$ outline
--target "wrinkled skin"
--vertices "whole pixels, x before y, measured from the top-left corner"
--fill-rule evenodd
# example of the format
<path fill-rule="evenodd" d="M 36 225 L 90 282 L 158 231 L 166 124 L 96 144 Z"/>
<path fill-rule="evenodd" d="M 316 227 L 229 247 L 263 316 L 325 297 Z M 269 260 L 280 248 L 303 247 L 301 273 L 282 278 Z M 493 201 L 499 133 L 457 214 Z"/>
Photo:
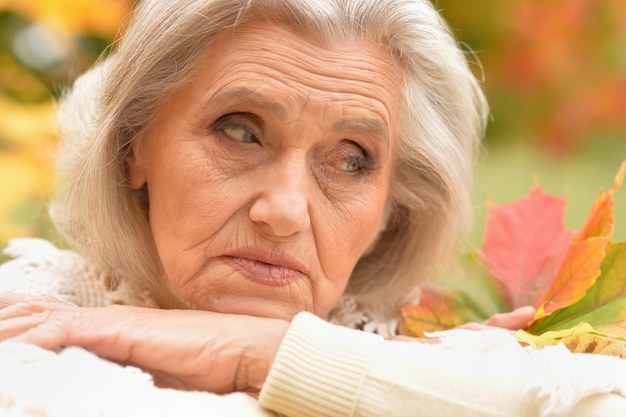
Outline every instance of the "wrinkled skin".
<path fill-rule="evenodd" d="M 182 389 L 202 390 L 220 393 L 239 391 L 259 391 L 266 377 L 276 352 L 289 323 L 285 320 L 187 310 L 165 310 L 126 306 L 113 306 L 101 308 L 83 308 L 49 297 L 35 297 L 5 293 L 0 295 L 0 340 L 35 344 L 48 349 L 57 349 L 67 346 L 81 346 L 104 358 L 120 363 L 137 366 L 151 373 L 158 385 Z"/>
<path fill-rule="evenodd" d="M 220 393 L 239 391 L 260 391 L 289 324 L 286 320 L 188 310 L 163 310 L 125 306 L 113 306 L 102 308 L 82 308 L 48 297 L 35 297 L 0 293 L 0 339 L 35 344 L 52 350 L 71 345 L 84 347 L 102 357 L 121 363 L 137 366 L 151 373 L 158 385 L 183 389 L 203 390 Z M 515 330 L 526 325 L 534 314 L 534 309 L 526 307 L 504 314 L 499 314 L 481 324 L 473 324 L 463 327 L 475 330 L 489 329 L 494 326 Z M 437 342 L 432 339 L 419 339 L 396 335 L 391 340 L 406 342 Z"/>
<path fill-rule="evenodd" d="M 290 320 L 301 310 L 325 317 L 343 292 L 355 264 L 376 238 L 380 231 L 394 163 L 401 76 L 389 52 L 365 43 L 339 42 L 330 49 L 278 26 L 251 21 L 233 31 L 226 31 L 208 50 L 193 79 L 169 96 L 158 110 L 144 140 L 133 145 L 133 154 L 128 161 L 128 183 L 133 190 L 147 186 L 150 202 L 149 218 L 152 232 L 171 292 L 203 311 L 168 311 L 119 306 L 106 308 L 77 308 L 53 299 L 4 296 L 0 302 L 0 339 L 27 341 L 51 349 L 71 345 L 83 346 L 103 357 L 151 371 L 162 384 L 214 391 L 259 390 Z"/>
<path fill-rule="evenodd" d="M 150 225 L 171 289 L 178 297 L 208 311 L 290 319 L 299 311 L 309 311 L 324 317 L 343 293 L 355 264 L 379 234 L 395 156 L 400 72 L 384 51 L 366 45 L 339 44 L 332 49 L 323 48 L 280 27 L 252 22 L 232 33 L 228 30 L 210 50 L 196 77 L 164 102 L 144 141 L 135 145 L 128 178 L 133 189 L 147 185 L 150 198 Z"/>
<path fill-rule="evenodd" d="M 83 347 L 106 359 L 139 367 L 152 373 L 159 385 L 215 392 L 260 391 L 291 319 L 298 311 L 309 311 L 324 317 L 342 294 L 355 264 L 376 238 L 382 222 L 395 155 L 400 79 L 390 56 L 370 45 L 345 44 L 329 50 L 278 27 L 250 24 L 226 35 L 210 50 L 194 81 L 173 94 L 161 107 L 145 141 L 133 145 L 134 156 L 129 160 L 129 183 L 134 190 L 147 185 L 150 198 L 150 224 L 172 293 L 199 307 L 201 311 L 152 309 L 127 306 L 83 309 L 53 298 L 0 294 L 0 339 L 37 344 L 50 350 L 72 345 Z M 527 311 L 493 318 L 485 324 L 516 329 L 532 317 Z"/>

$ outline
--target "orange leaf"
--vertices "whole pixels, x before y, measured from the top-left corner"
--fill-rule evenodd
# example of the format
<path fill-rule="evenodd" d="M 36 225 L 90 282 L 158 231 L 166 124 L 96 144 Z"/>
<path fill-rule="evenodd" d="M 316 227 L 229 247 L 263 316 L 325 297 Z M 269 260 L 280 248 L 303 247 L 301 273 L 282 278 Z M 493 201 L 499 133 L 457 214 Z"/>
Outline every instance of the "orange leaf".
<path fill-rule="evenodd" d="M 537 184 L 526 196 L 512 203 L 503 205 L 490 204 L 480 257 L 492 275 L 498 279 L 505 297 L 512 309 L 530 304 L 537 305 L 549 289 L 566 255 L 573 232 L 566 230 L 563 225 L 565 214 L 565 199 L 547 195 Z"/>
<path fill-rule="evenodd" d="M 626 339 L 626 242 L 612 242 L 608 247 L 607 254 L 602 262 L 601 268 L 602 272 L 594 284 L 580 301 L 532 323 L 529 330 L 532 334 L 540 334 L 547 331 L 562 330 L 571 328 L 580 322 L 587 322 L 598 332 L 610 337 Z"/>
<path fill-rule="evenodd" d="M 594 285 L 601 271 L 600 267 L 605 256 L 607 247 L 611 240 L 613 233 L 614 225 L 613 208 L 614 204 L 613 195 L 619 190 L 626 172 L 626 162 L 623 162 L 616 176 L 613 187 L 607 192 L 601 191 L 593 206 L 589 217 L 580 232 L 572 241 L 565 260 L 557 276 L 538 309 L 535 319 L 538 320 L 560 309 L 568 306 L 582 299 L 590 288 Z"/>
<path fill-rule="evenodd" d="M 461 292 L 449 289 L 424 286 L 422 292 L 419 304 L 402 307 L 402 312 L 404 319 L 404 326 L 410 335 L 418 337 L 423 337 L 426 332 L 431 332 L 449 329 L 471 321 L 476 321 L 478 316 L 466 298 Z"/>
<path fill-rule="evenodd" d="M 612 187 L 608 192 L 601 191 L 592 207 L 590 215 L 583 226 L 579 234 L 576 238 L 578 240 L 583 240 L 589 237 L 598 236 L 605 236 L 611 233 L 614 222 L 613 210 L 614 204 L 613 196 L 618 191 L 622 184 L 626 170 L 626 161 L 621 164 Z"/>
<path fill-rule="evenodd" d="M 610 240 L 610 236 L 593 237 L 583 241 L 572 241 L 565 260 L 554 282 L 547 293 L 537 312 L 536 319 L 546 316 L 559 309 L 571 305 L 584 297 L 588 289 L 592 287 L 601 271 L 600 266 L 606 254 L 606 248 Z"/>

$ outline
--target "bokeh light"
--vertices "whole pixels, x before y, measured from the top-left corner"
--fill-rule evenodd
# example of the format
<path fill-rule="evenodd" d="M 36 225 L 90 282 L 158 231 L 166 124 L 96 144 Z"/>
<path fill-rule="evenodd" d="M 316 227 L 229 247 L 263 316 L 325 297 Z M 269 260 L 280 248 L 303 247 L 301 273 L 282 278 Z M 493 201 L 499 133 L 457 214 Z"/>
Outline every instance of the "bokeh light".
<path fill-rule="evenodd" d="M 476 195 L 477 219 L 474 243 L 479 244 L 487 197 L 500 203 L 521 197 L 537 179 L 551 193 L 569 196 L 567 227 L 578 228 L 587 214 L 593 200 L 601 187 L 609 187 L 621 161 L 626 159 L 626 3 L 622 0 L 462 0 L 433 0 L 453 29 L 455 34 L 478 61 L 473 67 L 481 78 L 491 106 L 491 119 L 478 172 Z M 96 60 L 123 29 L 126 17 L 133 4 L 133 0 L 0 0 L 0 247 L 4 247 L 7 239 L 19 236 L 39 236 L 60 242 L 46 215 L 46 203 L 54 185 L 55 101 L 69 83 Z M 626 240 L 626 189 L 616 196 L 616 240 Z"/>

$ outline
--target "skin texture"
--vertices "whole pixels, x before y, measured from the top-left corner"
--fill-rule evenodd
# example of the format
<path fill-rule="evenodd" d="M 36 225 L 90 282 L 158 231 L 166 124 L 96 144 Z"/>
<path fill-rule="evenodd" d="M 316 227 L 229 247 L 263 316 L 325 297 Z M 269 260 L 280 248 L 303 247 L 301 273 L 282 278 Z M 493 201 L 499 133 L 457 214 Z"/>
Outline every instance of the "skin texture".
<path fill-rule="evenodd" d="M 113 306 L 102 308 L 82 308 L 48 297 L 36 297 L 5 293 L 0 295 L 0 339 L 35 344 L 48 349 L 57 349 L 66 346 L 81 346 L 100 356 L 120 363 L 133 365 L 150 372 L 159 386 L 223 393 L 239 391 L 259 392 L 262 387 L 289 324 L 285 320 L 187 310 L 164 310 L 125 306 Z M 498 314 L 482 324 L 473 323 L 462 327 L 473 330 L 484 330 L 495 326 L 515 330 L 525 326 L 534 316 L 534 308 L 524 307 L 505 314 Z M 402 342 L 437 343 L 437 338 L 421 339 L 395 335 L 391 340 Z"/>
<path fill-rule="evenodd" d="M 209 51 L 195 78 L 163 103 L 144 141 L 133 146 L 134 157 L 129 162 L 129 183 L 135 190 L 147 185 L 150 198 L 150 223 L 172 292 L 201 310 L 163 310 L 124 306 L 82 308 L 48 297 L 0 294 L 0 339 L 35 344 L 51 350 L 73 345 L 83 347 L 107 359 L 139 367 L 152 373 L 159 385 L 223 393 L 260 390 L 292 317 L 302 309 L 324 316 L 343 292 L 355 263 L 375 239 L 381 226 L 394 161 L 400 80 L 393 62 L 386 53 L 366 44 L 339 43 L 330 50 L 279 27 L 251 24 L 225 34 Z M 532 313 L 520 318 L 519 314 L 499 316 L 488 323 L 506 327 L 530 320 Z"/>
<path fill-rule="evenodd" d="M 347 43 L 328 49 L 279 27 L 253 23 L 224 34 L 210 50 L 195 79 L 171 96 L 162 106 L 145 140 L 134 147 L 134 157 L 130 162 L 130 184 L 135 189 L 147 184 L 150 201 L 150 220 L 154 238 L 173 293 L 203 310 L 288 319 L 303 309 L 323 317 L 330 310 L 344 290 L 356 262 L 375 239 L 380 229 L 394 161 L 400 73 L 388 54 L 369 45 Z"/>
<path fill-rule="evenodd" d="M 103 357 L 149 370 L 160 385 L 220 392 L 257 391 L 261 388 L 291 318 L 302 310 L 325 316 L 343 292 L 355 263 L 374 241 L 380 229 L 394 163 L 400 83 L 399 72 L 389 54 L 368 44 L 336 43 L 331 50 L 279 27 L 254 22 L 226 33 L 210 47 L 193 80 L 171 95 L 162 105 L 142 141 L 134 144 L 128 172 L 130 186 L 136 190 L 146 185 L 149 193 L 149 220 L 171 291 L 200 310 L 169 311 L 123 306 L 84 309 L 50 298 L 0 294 L 0 340 L 21 341 L 52 349 L 72 345 L 84 347 Z"/>
<path fill-rule="evenodd" d="M 126 306 L 113 306 L 102 308 L 83 308 L 49 297 L 36 297 L 6 293 L 0 295 L 0 340 L 34 344 L 47 349 L 58 349 L 67 346 L 81 346 L 104 358 L 120 363 L 137 366 L 152 374 L 158 386 L 223 393 L 239 391 L 260 391 L 289 323 L 285 320 L 187 310 L 165 310 Z"/>

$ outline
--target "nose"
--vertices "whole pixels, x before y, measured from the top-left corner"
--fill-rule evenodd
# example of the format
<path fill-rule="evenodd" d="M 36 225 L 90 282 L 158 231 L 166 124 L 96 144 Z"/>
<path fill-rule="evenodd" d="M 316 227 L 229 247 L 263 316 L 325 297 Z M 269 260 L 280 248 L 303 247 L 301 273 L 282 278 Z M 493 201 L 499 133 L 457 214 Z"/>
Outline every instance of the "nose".
<path fill-rule="evenodd" d="M 262 232 L 281 237 L 287 237 L 300 232 L 305 232 L 310 228 L 309 199 L 310 190 L 308 169 L 304 155 L 297 154 L 271 164 L 257 180 L 260 189 L 249 211 L 249 218 L 261 228 Z"/>

